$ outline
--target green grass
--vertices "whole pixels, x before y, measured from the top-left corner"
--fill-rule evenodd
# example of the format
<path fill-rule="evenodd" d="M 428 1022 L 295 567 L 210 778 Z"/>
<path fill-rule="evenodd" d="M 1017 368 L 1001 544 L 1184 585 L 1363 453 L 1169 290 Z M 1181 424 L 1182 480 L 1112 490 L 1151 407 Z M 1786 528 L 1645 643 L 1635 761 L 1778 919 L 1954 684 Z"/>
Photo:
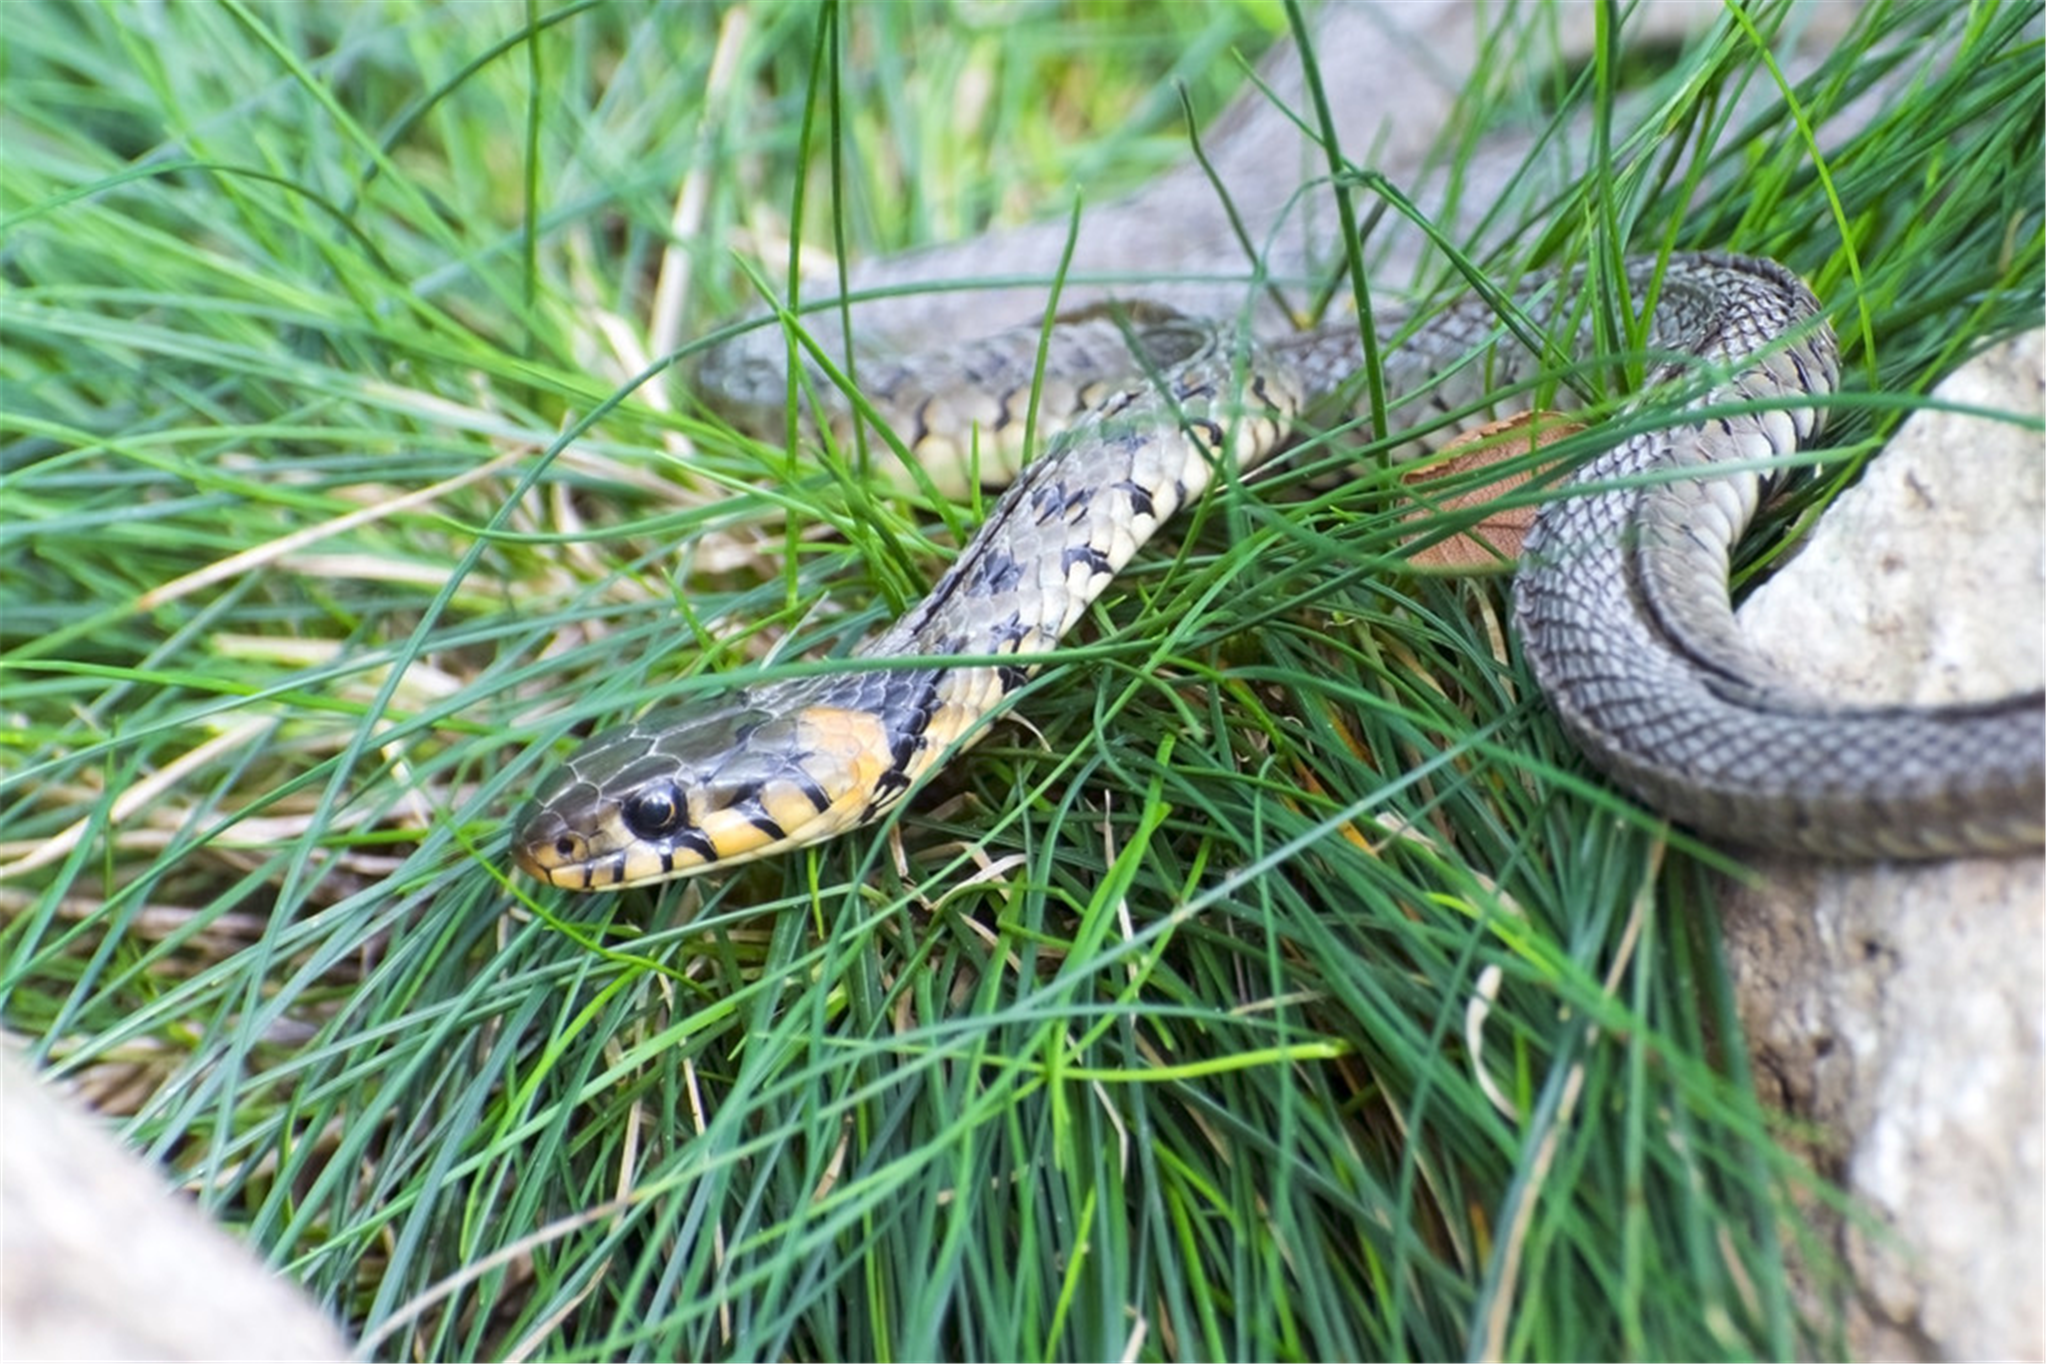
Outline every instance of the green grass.
<path fill-rule="evenodd" d="M 1716 940 L 1710 856 L 1586 778 L 1504 640 L 1503 584 L 1410 573 L 1381 475 L 1317 496 L 1234 491 L 1144 555 L 983 745 L 883 827 L 724 879 L 588 900 L 506 879 L 505 822 L 570 734 L 762 668 L 848 649 L 934 580 L 973 514 L 829 476 L 705 417 L 649 336 L 653 280 L 667 252 L 689 252 L 684 340 L 756 305 L 741 259 L 781 269 L 799 170 L 811 245 L 874 255 L 1105 197 L 1186 155 L 1173 80 L 1210 116 L 1286 20 L 1270 6 L 852 7 L 821 63 L 815 8 L 757 5 L 735 35 L 708 6 L 46 5 L 9 10 L 0 119 L 0 485 L 7 535 L 0 561 L 0 982 L 8 1028 L 385 1358 L 1743 1357 L 1837 1350 L 1828 1313 L 1800 1310 L 1782 1268 L 1812 1188 L 1752 1092 Z M 1833 453 L 1849 473 L 1936 379 L 1992 339 L 2038 322 L 2046 231 L 2036 4 L 1879 4 L 1785 112 L 1750 38 L 1733 25 L 1640 73 L 1606 66 L 1472 92 L 1470 122 L 1591 108 L 1605 158 L 1563 201 L 1504 195 L 1517 264 L 1598 261 L 1665 246 L 1765 251 L 1800 269 L 1832 307 L 1846 359 Z M 1544 72 L 1548 16 L 1533 5 L 1506 14 L 1500 44 Z M 1922 72 L 1855 131 L 1841 111 L 1892 68 Z M 668 234 L 677 188 L 695 181 L 704 208 L 689 241 Z M 1650 96 L 1629 123 L 1606 102 L 1623 75 Z M 1821 478 L 1774 519 L 1794 526 L 1838 481 Z M 704 106 L 721 40 L 737 65 Z M 1748 85 L 1771 107 L 1729 112 Z"/>

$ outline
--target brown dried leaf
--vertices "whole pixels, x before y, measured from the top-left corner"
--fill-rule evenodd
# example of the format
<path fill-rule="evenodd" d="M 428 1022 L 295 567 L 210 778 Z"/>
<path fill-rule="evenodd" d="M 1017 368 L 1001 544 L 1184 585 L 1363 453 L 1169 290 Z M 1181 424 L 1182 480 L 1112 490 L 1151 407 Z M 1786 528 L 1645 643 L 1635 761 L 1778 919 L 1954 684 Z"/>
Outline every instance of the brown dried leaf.
<path fill-rule="evenodd" d="M 1447 447 L 1442 457 L 1410 472 L 1402 480 L 1410 485 L 1461 475 L 1535 453 L 1585 428 L 1551 411 L 1526 412 L 1471 430 Z M 1459 535 L 1415 549 L 1408 558 L 1411 566 L 1440 571 L 1493 571 L 1516 562 L 1537 509 L 1531 505 L 1501 508 Z M 1526 466 L 1480 486 L 1448 496 L 1428 499 L 1404 517 L 1408 523 L 1427 524 L 1443 513 L 1477 506 L 1517 489 L 1550 464 Z"/>

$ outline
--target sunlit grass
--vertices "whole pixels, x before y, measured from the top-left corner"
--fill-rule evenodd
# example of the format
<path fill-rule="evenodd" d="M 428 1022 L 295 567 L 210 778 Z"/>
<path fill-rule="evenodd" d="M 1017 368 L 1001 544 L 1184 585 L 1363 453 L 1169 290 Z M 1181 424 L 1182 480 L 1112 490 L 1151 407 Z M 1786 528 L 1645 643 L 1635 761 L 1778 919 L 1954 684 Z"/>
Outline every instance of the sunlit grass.
<path fill-rule="evenodd" d="M 1508 636 L 1502 582 L 1411 573 L 1391 475 L 1226 494 L 1146 553 L 974 754 L 874 830 L 726 878 L 592 901 L 509 880 L 505 823 L 571 733 L 851 647 L 936 579 L 973 513 L 829 472 L 704 416 L 670 355 L 758 302 L 744 263 L 778 279 L 803 171 L 807 250 L 877 255 L 1112 194 L 1186 155 L 1173 79 L 1211 116 L 1285 20 L 1266 6 L 851 7 L 823 63 L 813 8 L 577 5 L 546 11 L 473 6 L 44 6 L 8 13 L 0 165 L 0 490 L 7 533 L 0 569 L 0 945 L 7 1026 L 384 1357 L 1742 1357 L 1828 1351 L 1828 1320 L 1793 1303 L 1781 1263 L 1809 1177 L 1777 1147 L 1747 1079 L 1698 850 L 1589 778 L 1533 698 Z M 2042 74 L 2034 5 L 1879 5 L 1785 110 L 1737 24 L 1630 79 L 1644 96 L 1612 114 L 1604 65 L 1551 84 L 1562 137 L 1595 128 L 1611 155 L 1563 202 L 1510 192 L 1492 209 L 1519 265 L 1594 262 L 1667 246 L 1777 254 L 1830 303 L 1848 363 L 1834 445 L 1862 456 L 1936 378 L 1989 340 L 2037 321 L 2042 275 Z M 1501 43 L 1540 65 L 1550 25 L 1536 6 L 1510 11 Z M 1842 111 L 1892 68 L 1915 73 L 1857 132 Z M 653 292 L 687 261 L 672 340 Z M 1831 487 L 1822 479 L 1776 516 L 1787 525 Z M 1767 107 L 1735 113 L 1729 87 L 1751 83 Z"/>

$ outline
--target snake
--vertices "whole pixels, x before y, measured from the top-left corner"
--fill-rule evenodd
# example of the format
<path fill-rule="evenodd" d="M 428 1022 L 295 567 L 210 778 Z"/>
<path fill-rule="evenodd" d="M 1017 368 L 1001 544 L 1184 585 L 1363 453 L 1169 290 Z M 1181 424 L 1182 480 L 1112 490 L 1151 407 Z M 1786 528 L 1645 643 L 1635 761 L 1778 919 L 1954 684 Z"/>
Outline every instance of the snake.
<path fill-rule="evenodd" d="M 513 859 L 529 876 L 572 891 L 612 890 L 727 868 L 821 842 L 876 820 L 941 763 L 988 732 L 987 720 L 1156 532 L 1182 508 L 1283 453 L 1304 415 L 1353 398 L 1367 354 L 1354 320 L 1254 342 L 1238 326 L 1139 302 L 1092 306 L 1051 322 L 860 367 L 866 414 L 888 422 L 919 459 L 1020 451 L 1026 430 L 1045 439 L 929 594 L 833 670 L 763 683 L 703 705 L 663 707 L 583 743 L 539 785 L 514 832 Z M 1671 415 L 1578 466 L 1535 515 L 1512 588 L 1512 620 L 1533 680 L 1566 734 L 1595 768 L 1669 821 L 1731 844 L 1850 860 L 2017 853 L 2046 844 L 2046 698 L 2036 692 L 1977 704 L 1846 706 L 1801 690 L 1740 637 L 1728 589 L 1730 557 L 1787 463 L 1818 440 L 1839 374 L 1838 347 L 1818 301 L 1794 271 L 1758 256 L 1678 253 L 1626 261 L 1620 279 L 1645 308 L 1646 383 L 1633 401 Z M 1547 364 L 1593 345 L 1583 270 L 1531 274 L 1517 292 L 1476 291 L 1421 320 L 1376 313 L 1387 431 L 1428 430 L 1391 451 L 1396 460 L 1438 449 L 1495 393 L 1529 387 Z M 785 420 L 789 370 L 731 345 L 700 366 L 699 381 L 742 421 L 769 432 Z M 864 415 L 817 373 L 805 375 L 811 425 L 842 430 Z"/>

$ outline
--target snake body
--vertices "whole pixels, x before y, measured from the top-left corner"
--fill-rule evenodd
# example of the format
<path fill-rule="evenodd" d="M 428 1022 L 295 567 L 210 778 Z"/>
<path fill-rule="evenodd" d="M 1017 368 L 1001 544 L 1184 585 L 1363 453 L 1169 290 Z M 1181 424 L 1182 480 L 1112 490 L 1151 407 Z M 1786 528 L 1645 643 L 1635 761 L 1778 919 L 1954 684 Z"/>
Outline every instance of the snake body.
<path fill-rule="evenodd" d="M 1034 387 L 1036 429 L 1056 437 L 1020 474 L 932 594 L 856 653 L 849 670 L 768 684 L 701 711 L 660 710 L 584 744 L 542 786 L 514 836 L 514 858 L 530 875 L 573 890 L 614 889 L 732 865 L 834 836 L 886 811 L 947 751 L 974 742 L 991 707 L 1030 676 L 1029 656 L 1050 650 L 1155 530 L 1232 468 L 1245 473 L 1281 450 L 1300 411 L 1340 390 L 1364 361 L 1357 327 L 1336 325 L 1266 344 L 1241 339 L 1233 328 L 1138 305 L 1005 333 L 953 351 L 862 369 L 862 389 L 915 450 L 1016 449 Z M 1835 343 L 1813 296 L 1790 270 L 1765 259 L 1696 255 L 1629 263 L 1628 291 L 1656 300 L 1647 320 L 1651 389 L 1684 384 L 1690 410 L 1671 428 L 1635 435 L 1584 467 L 1536 520 L 1514 589 L 1515 621 L 1537 682 L 1575 743 L 1615 781 L 1675 821 L 1736 842 L 1848 858 L 2014 851 L 2046 843 L 2046 699 L 2036 693 L 1978 706 L 1842 708 L 1798 692 L 1740 640 L 1727 595 L 1727 559 L 1766 492 L 1767 465 L 1813 440 L 1838 373 Z M 1574 354 L 1592 342 L 1576 303 L 1581 275 L 1533 278 L 1503 328 L 1492 305 L 1473 295 L 1389 346 L 1383 360 L 1392 428 L 1426 411 L 1458 412 L 1536 375 L 1541 363 L 1525 341 L 1566 328 Z M 730 409 L 773 427 L 789 380 L 780 369 L 736 348 L 709 361 L 700 375 Z M 841 425 L 852 413 L 823 406 L 812 419 Z"/>

